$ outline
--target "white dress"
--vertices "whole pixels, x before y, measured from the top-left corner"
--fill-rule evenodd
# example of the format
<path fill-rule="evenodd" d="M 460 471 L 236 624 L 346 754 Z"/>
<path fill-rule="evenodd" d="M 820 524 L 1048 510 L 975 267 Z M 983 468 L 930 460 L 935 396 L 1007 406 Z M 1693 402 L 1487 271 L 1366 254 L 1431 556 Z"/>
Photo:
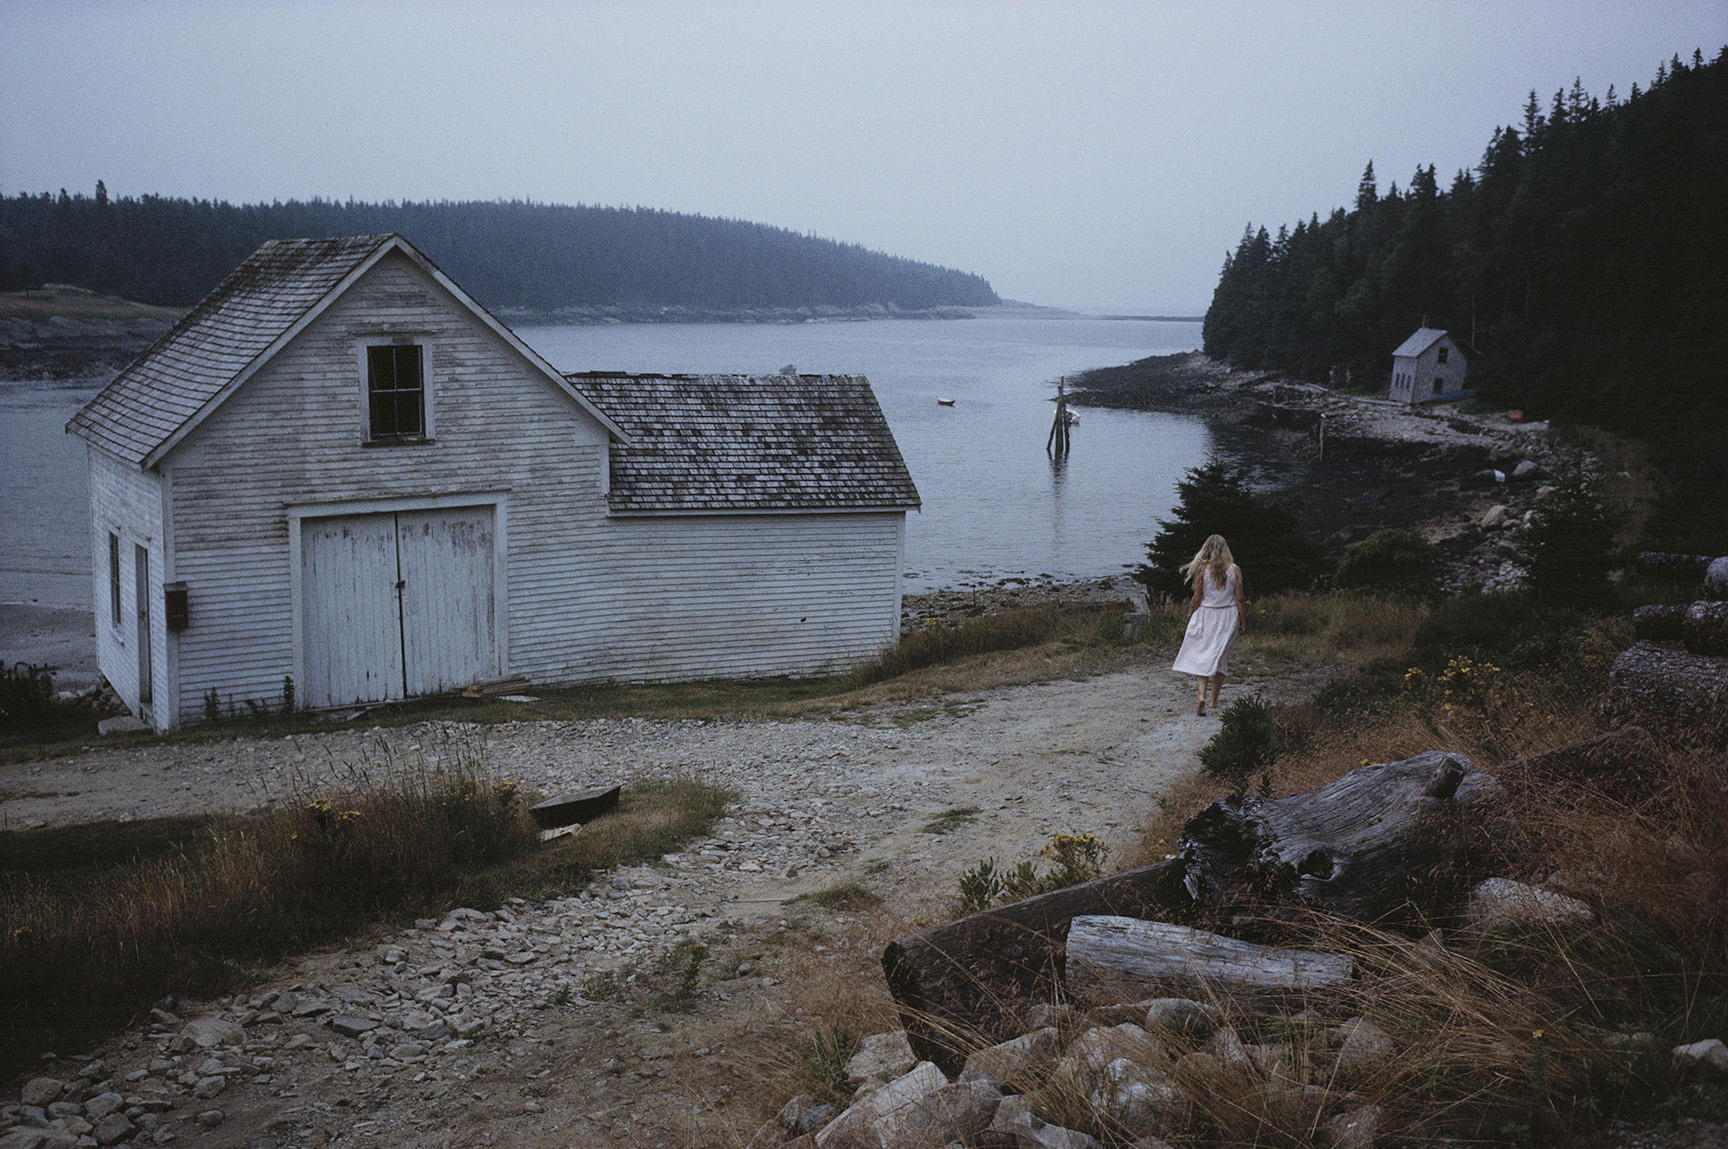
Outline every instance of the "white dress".
<path fill-rule="evenodd" d="M 1236 565 L 1231 565 L 1222 586 L 1215 585 L 1210 569 L 1201 569 L 1200 578 L 1204 589 L 1200 606 L 1191 614 L 1181 647 L 1173 665 L 1175 671 L 1204 677 L 1227 672 L 1228 657 L 1238 634 L 1239 620 L 1235 596 L 1240 573 Z"/>

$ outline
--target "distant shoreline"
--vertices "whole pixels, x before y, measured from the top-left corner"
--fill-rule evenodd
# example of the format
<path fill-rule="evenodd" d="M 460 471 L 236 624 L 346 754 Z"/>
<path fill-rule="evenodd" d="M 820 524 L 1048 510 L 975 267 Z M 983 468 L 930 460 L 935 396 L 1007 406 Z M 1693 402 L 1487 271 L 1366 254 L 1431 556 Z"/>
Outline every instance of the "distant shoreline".
<path fill-rule="evenodd" d="M 577 306 L 546 311 L 511 308 L 489 309 L 493 315 L 511 326 L 582 326 L 639 323 L 657 324 L 722 323 L 785 324 L 890 320 L 969 320 L 975 318 L 975 307 L 947 306 L 907 310 L 890 304 L 871 304 L 843 307 L 831 305 L 806 305 L 795 307 L 746 306 L 718 308 L 671 305 L 662 306 L 605 304 Z"/>

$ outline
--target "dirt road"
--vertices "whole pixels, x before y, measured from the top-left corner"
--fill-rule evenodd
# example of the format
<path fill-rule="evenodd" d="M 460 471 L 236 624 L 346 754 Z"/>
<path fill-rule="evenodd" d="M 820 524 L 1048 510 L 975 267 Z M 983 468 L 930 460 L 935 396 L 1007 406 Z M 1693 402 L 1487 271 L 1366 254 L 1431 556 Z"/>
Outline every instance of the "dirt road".
<path fill-rule="evenodd" d="M 103 750 L 3 769 L 0 811 L 9 826 L 255 807 L 353 773 L 482 752 L 494 771 L 544 793 L 607 782 L 691 775 L 738 791 L 742 799 L 711 837 L 655 864 L 604 876 L 580 896 L 416 924 L 361 948 L 307 957 L 246 996 L 188 1007 L 244 1026 L 243 1045 L 176 1052 L 177 1024 L 163 1022 L 110 1044 L 91 1079 L 67 1050 L 51 1074 L 94 1096 L 108 1089 L 122 1096 L 143 1140 L 171 1135 L 187 1145 L 461 1145 L 738 1145 L 775 1097 L 775 1064 L 792 1064 L 820 1005 L 810 995 L 850 983 L 862 998 L 882 997 L 874 958 L 892 934 L 947 906 L 960 874 L 988 856 L 1010 864 L 1032 857 L 1058 831 L 1096 832 L 1121 854 L 1161 792 L 1189 774 L 1218 720 L 1193 715 L 1191 681 L 1167 671 L 1167 653 L 1123 672 L 868 708 L 825 719 L 729 722 L 617 719 L 479 727 L 445 723 L 226 743 Z M 631 993 L 611 1002 L 598 989 L 653 970 L 677 945 L 695 940 L 709 948 L 699 991 L 674 1011 Z M 792 899 L 855 882 L 886 900 L 876 912 L 825 911 Z"/>

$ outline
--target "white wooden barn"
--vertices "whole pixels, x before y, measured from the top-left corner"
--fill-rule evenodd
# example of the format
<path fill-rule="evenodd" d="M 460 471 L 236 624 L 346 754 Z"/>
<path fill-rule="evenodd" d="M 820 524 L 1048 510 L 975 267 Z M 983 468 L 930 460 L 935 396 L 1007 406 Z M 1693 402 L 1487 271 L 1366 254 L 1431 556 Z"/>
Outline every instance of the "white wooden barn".
<path fill-rule="evenodd" d="M 905 515 L 919 497 L 866 379 L 858 376 L 562 376 L 399 235 L 275 241 L 263 246 L 73 418 L 67 429 L 88 442 L 99 667 L 125 701 L 159 730 L 202 719 L 209 697 L 223 707 L 279 703 L 290 679 L 299 703 L 316 708 L 392 700 L 521 675 L 537 685 L 824 673 L 868 657 L 898 637 Z"/>
<path fill-rule="evenodd" d="M 1393 369 L 1389 394 L 1390 400 L 1414 403 L 1454 399 L 1466 396 L 1467 352 L 1444 330 L 1422 326 L 1393 351 Z"/>

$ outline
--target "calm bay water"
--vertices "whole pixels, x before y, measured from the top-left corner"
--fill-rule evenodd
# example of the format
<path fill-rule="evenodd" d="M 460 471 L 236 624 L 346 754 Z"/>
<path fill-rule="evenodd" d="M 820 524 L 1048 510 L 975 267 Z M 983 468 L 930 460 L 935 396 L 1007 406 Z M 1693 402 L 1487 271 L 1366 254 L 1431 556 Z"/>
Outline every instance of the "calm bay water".
<path fill-rule="evenodd" d="M 1060 375 L 1198 347 L 1199 324 L 1047 317 L 1011 311 L 966 321 L 885 321 L 788 325 L 642 325 L 520 328 L 517 333 L 559 369 L 670 373 L 769 373 L 791 363 L 805 373 L 854 373 L 868 376 L 924 501 L 922 511 L 907 516 L 907 591 L 988 584 L 1005 577 L 1070 579 L 1120 573 L 1141 558 L 1143 546 L 1174 502 L 1174 481 L 1207 455 L 1212 441 L 1204 424 L 1190 417 L 1083 409 L 1068 460 L 1057 464 L 1045 452 L 1056 382 Z M 83 444 L 62 432 L 66 421 L 97 389 L 90 383 L 0 381 L 0 601 L 90 608 L 91 586 Z"/>

